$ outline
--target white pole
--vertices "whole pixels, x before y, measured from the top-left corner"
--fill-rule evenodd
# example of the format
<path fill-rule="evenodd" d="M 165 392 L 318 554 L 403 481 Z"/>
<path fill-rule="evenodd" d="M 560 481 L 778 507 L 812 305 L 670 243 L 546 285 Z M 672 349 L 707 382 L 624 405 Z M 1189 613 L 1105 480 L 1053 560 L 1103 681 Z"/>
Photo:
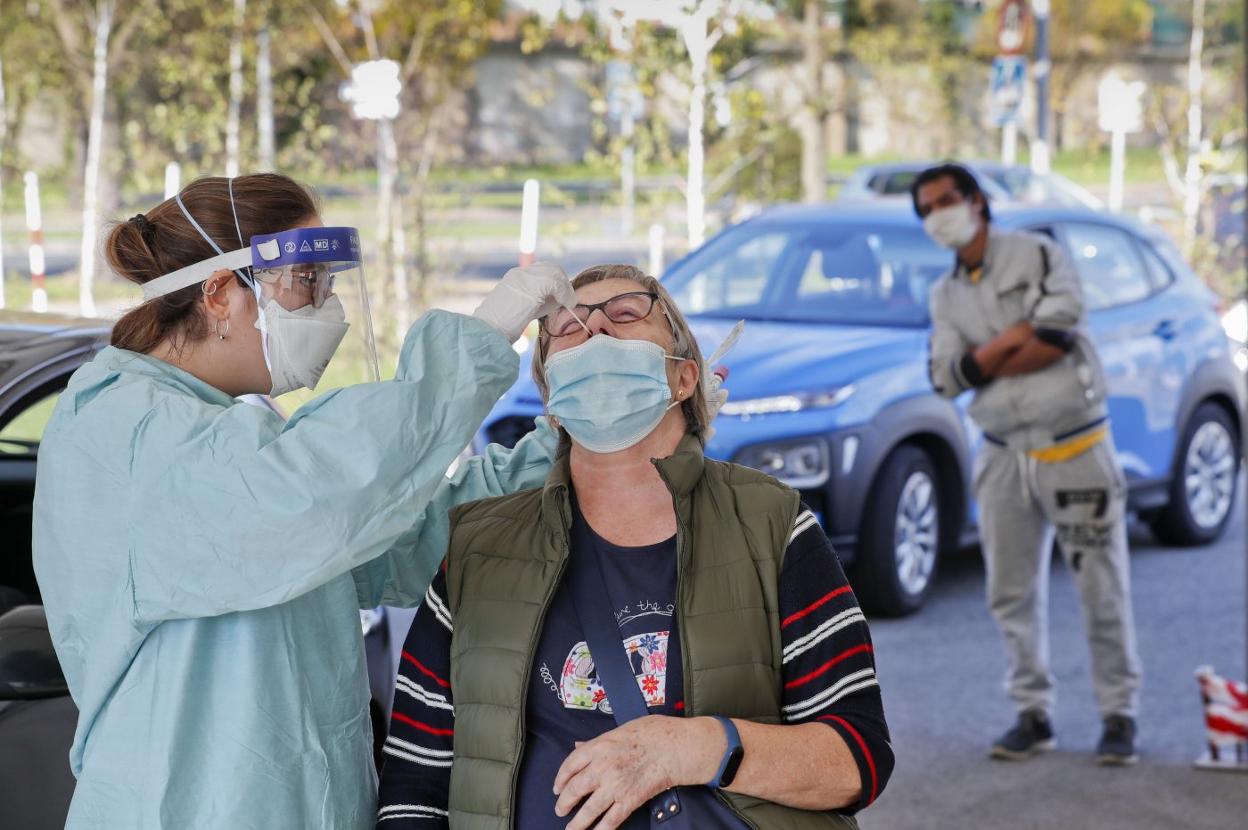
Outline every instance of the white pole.
<path fill-rule="evenodd" d="M 521 224 L 519 246 L 519 265 L 526 266 L 531 264 L 536 260 L 540 199 L 540 183 L 535 179 L 530 178 L 524 184 L 523 190 Z"/>
<path fill-rule="evenodd" d="M 1188 81 L 1189 109 L 1188 114 L 1187 158 L 1184 180 L 1184 252 L 1190 259 L 1196 242 L 1202 185 L 1201 149 L 1203 124 L 1203 76 L 1202 53 L 1203 48 L 1205 0 L 1194 0 L 1192 19 L 1192 33 L 1189 50 Z"/>
<path fill-rule="evenodd" d="M 649 252 L 648 275 L 658 278 L 662 276 L 664 265 L 665 229 L 662 224 L 651 224 L 649 231 Z"/>
<path fill-rule="evenodd" d="M 1010 120 L 1003 126 L 1002 133 L 1002 164 L 1012 166 L 1016 164 L 1017 156 L 1017 124 L 1014 120 Z"/>
<path fill-rule="evenodd" d="M 97 206 L 106 99 L 108 45 L 114 9 L 114 0 L 98 0 L 94 49 L 93 83 L 92 100 L 84 183 L 82 237 L 80 256 L 80 313 L 85 317 L 94 317 L 96 312 L 93 294 L 97 232 Z"/>
<path fill-rule="evenodd" d="M 392 279 L 395 293 L 396 342 L 402 342 L 411 324 L 411 302 L 406 265 L 407 254 L 403 210 L 403 201 L 401 193 L 396 192 L 392 207 L 392 216 L 393 226 L 391 234 L 393 269 Z"/>
<path fill-rule="evenodd" d="M 1126 132 L 1122 129 L 1114 129 L 1111 133 L 1111 156 L 1110 185 L 1108 206 L 1111 211 L 1120 212 L 1123 208 L 1124 190 L 1125 152 Z"/>
<path fill-rule="evenodd" d="M 26 222 L 29 233 L 29 261 L 32 283 L 32 309 L 37 312 L 46 312 L 48 307 L 45 278 L 45 264 L 39 184 L 38 175 L 31 170 L 24 174 Z"/>
<path fill-rule="evenodd" d="M 181 169 L 179 163 L 175 161 L 167 162 L 165 170 L 164 199 L 168 199 L 173 198 L 180 190 Z"/>
<path fill-rule="evenodd" d="M 1050 0 L 1032 0 L 1032 10 L 1035 21 L 1036 61 L 1033 69 L 1036 97 L 1036 121 L 1034 134 L 1031 144 L 1031 170 L 1037 174 L 1048 174 L 1051 169 L 1050 148 L 1048 140 L 1049 127 L 1051 62 L 1050 55 Z"/>
<path fill-rule="evenodd" d="M 242 42 L 246 0 L 234 0 L 234 28 L 231 39 L 230 56 L 229 105 L 227 114 L 226 137 L 226 176 L 232 178 L 239 175 L 240 167 L 240 113 L 243 90 L 242 61 Z"/>
<path fill-rule="evenodd" d="M 684 20 L 682 31 L 687 52 L 691 62 L 692 82 L 690 92 L 688 127 L 687 209 L 687 226 L 688 248 L 692 250 L 702 245 L 705 235 L 704 152 L 703 131 L 705 116 L 706 81 L 710 46 L 707 28 L 707 19 L 703 14 Z"/>
<path fill-rule="evenodd" d="M 393 228 L 394 169 L 391 163 L 392 159 L 391 148 L 394 142 L 393 133 L 393 122 L 387 118 L 376 119 L 377 140 L 378 204 L 377 233 L 378 246 L 384 266 L 383 273 L 390 270 L 391 242 L 391 232 Z"/>
<path fill-rule="evenodd" d="M 266 24 L 258 34 L 257 73 L 257 120 L 259 169 L 265 171 L 275 170 L 275 152 L 272 79 L 270 48 L 270 33 Z"/>

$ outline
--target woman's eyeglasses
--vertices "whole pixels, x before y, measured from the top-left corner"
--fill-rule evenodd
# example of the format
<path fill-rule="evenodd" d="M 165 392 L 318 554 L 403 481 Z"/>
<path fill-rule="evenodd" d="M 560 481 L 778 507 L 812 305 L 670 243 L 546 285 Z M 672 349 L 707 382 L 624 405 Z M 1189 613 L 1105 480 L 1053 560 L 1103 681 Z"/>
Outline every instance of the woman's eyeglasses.
<path fill-rule="evenodd" d="M 575 309 L 575 314 L 567 309 L 561 309 L 546 316 L 542 321 L 543 330 L 552 337 L 562 337 L 584 331 L 583 327 L 595 310 L 601 310 L 610 321 L 617 324 L 635 323 L 649 316 L 658 297 L 658 293 L 638 291 L 616 295 L 603 302 L 594 304 L 578 304 Z"/>

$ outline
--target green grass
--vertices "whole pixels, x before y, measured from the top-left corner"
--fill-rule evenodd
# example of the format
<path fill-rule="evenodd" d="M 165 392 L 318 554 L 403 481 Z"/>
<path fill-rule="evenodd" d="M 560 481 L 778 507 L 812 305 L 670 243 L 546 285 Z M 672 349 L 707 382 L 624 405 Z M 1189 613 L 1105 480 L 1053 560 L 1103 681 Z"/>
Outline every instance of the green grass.
<path fill-rule="evenodd" d="M 141 293 L 136 286 L 111 277 L 96 280 L 93 293 L 97 303 L 117 303 L 136 304 L 141 300 Z M 54 304 L 77 304 L 79 296 L 79 285 L 77 273 L 67 272 L 45 280 L 49 303 Z M 4 282 L 6 306 L 12 309 L 30 308 L 32 302 L 33 288 L 30 278 L 11 271 Z"/>
<path fill-rule="evenodd" d="M 0 432 L 0 453 L 13 452 L 26 453 L 15 446 L 5 444 L 5 440 L 28 441 L 40 441 L 60 393 L 58 392 L 24 410 L 13 420 L 6 424 Z"/>

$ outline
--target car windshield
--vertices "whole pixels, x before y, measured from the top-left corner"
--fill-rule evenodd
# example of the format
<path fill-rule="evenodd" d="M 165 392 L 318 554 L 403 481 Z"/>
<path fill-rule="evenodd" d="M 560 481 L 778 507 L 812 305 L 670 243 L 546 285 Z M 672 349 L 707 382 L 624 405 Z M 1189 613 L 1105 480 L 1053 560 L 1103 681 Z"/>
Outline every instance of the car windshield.
<path fill-rule="evenodd" d="M 931 284 L 952 265 L 952 255 L 936 247 L 919 228 L 883 228 L 837 223 L 793 225 L 748 224 L 725 233 L 682 262 L 664 278 L 664 283 L 686 315 L 859 325 L 920 326 L 928 324 L 928 294 Z"/>

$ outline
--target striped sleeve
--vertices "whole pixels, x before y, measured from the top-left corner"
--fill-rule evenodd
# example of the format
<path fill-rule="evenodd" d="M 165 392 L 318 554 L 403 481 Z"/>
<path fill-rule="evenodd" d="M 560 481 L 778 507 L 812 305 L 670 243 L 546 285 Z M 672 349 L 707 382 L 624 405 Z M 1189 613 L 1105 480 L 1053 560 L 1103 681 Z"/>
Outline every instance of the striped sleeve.
<path fill-rule="evenodd" d="M 397 677 L 390 729 L 383 748 L 384 760 L 380 778 L 377 830 L 425 830 L 449 827 L 447 804 L 453 753 L 454 711 L 449 679 L 452 618 L 444 598 L 446 594 L 445 564 L 429 588 L 416 614 L 404 645 Z"/>
<path fill-rule="evenodd" d="M 894 763 L 873 656 L 873 648 L 867 623 L 833 549 L 814 514 L 803 505 L 791 535 L 781 571 L 780 602 L 784 689 L 783 717 L 786 723 L 822 722 L 839 733 L 853 754 L 862 780 L 862 797 L 857 805 L 843 812 L 853 813 L 873 803 L 885 787 Z"/>

